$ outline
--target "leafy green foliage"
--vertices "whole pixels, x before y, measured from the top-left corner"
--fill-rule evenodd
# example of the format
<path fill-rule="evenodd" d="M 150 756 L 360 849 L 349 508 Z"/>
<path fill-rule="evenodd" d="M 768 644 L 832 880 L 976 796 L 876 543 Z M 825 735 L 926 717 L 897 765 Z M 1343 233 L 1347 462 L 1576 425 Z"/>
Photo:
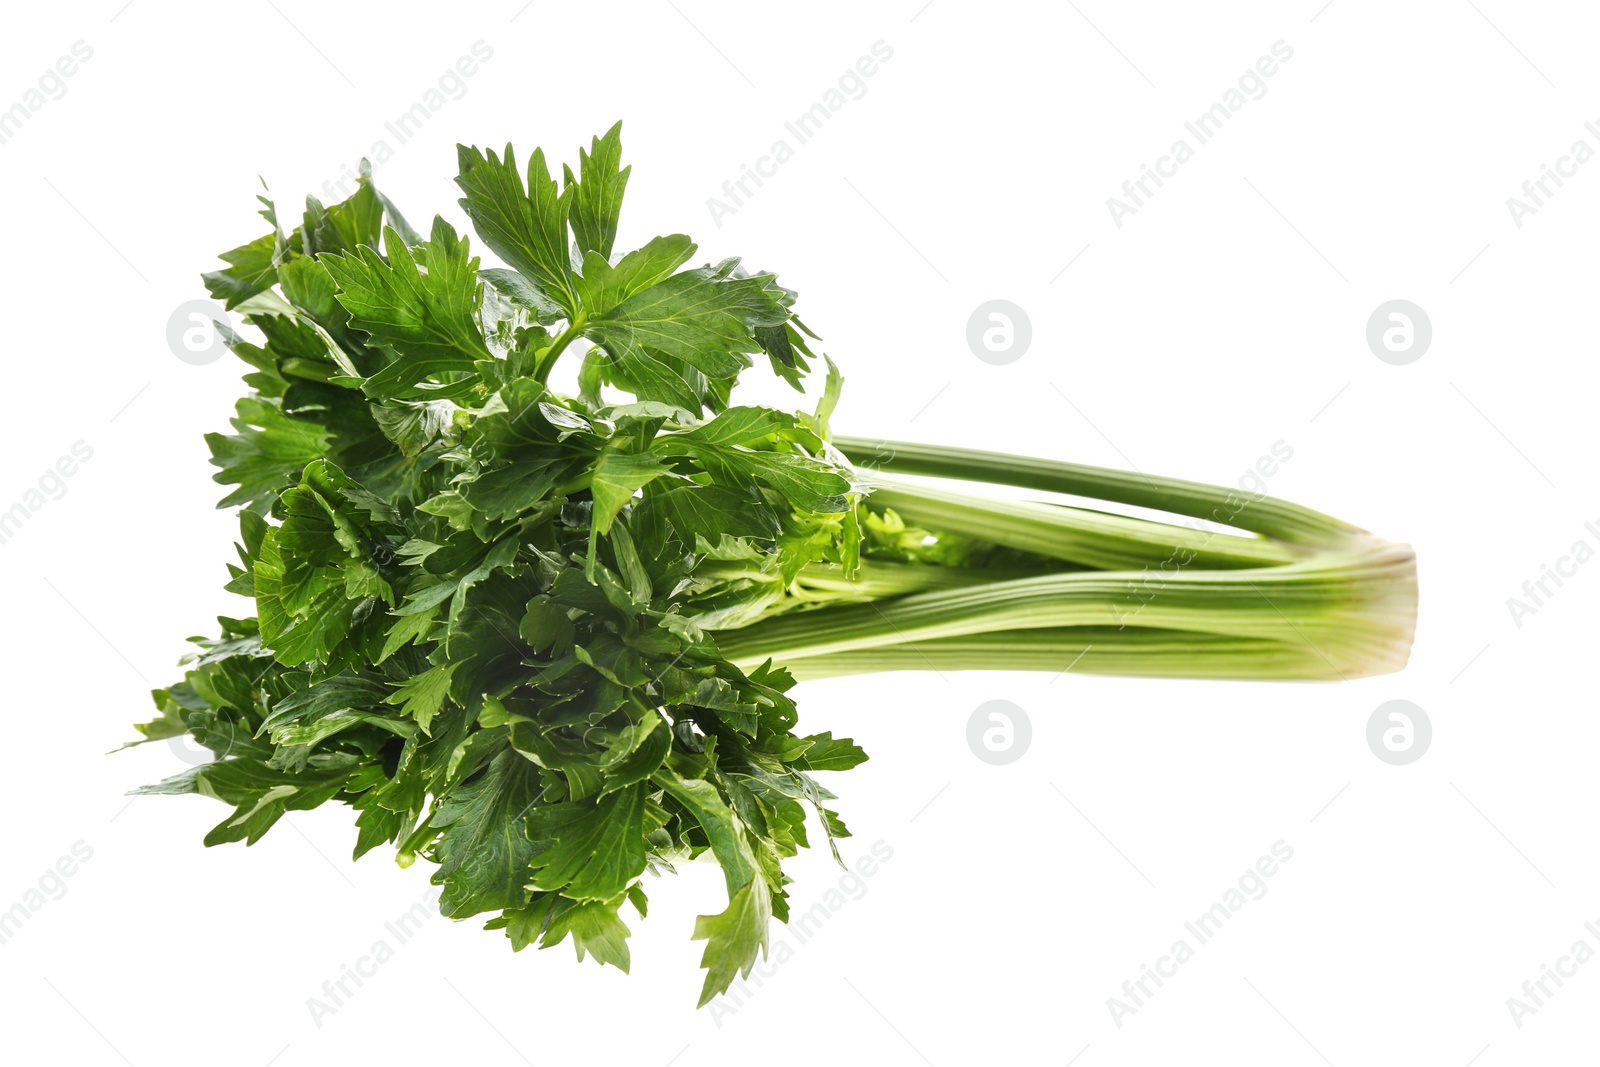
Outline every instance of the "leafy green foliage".
<path fill-rule="evenodd" d="M 721 868 L 729 904 L 692 927 L 704 944 L 702 1005 L 752 970 L 790 909 L 784 868 L 819 823 L 832 852 L 848 833 L 816 775 L 856 768 L 867 756 L 849 738 L 799 733 L 792 676 L 935 667 L 1290 678 L 1344 677 L 1398 668 L 1415 630 L 1414 556 L 1309 509 L 1177 480 L 946 448 L 829 437 L 842 380 L 832 363 L 813 414 L 734 403 L 734 385 L 760 352 L 776 375 L 798 390 L 816 358 L 790 289 L 731 260 L 688 267 L 698 248 L 678 233 L 615 255 L 624 188 L 619 125 L 595 140 L 558 186 L 540 150 L 520 173 L 514 154 L 460 147 L 458 183 L 478 241 L 507 264 L 481 270 L 468 238 L 437 217 L 424 239 L 376 189 L 365 164 L 355 194 L 331 206 L 312 200 L 289 233 L 262 196 L 269 233 L 229 251 L 203 281 L 254 333 L 223 335 L 247 369 L 231 432 L 207 435 L 225 507 L 240 506 L 240 539 L 226 588 L 255 602 L 252 618 L 221 618 L 218 638 L 197 640 L 182 680 L 158 692 L 141 742 L 189 734 L 216 758 L 142 791 L 211 796 L 232 809 L 205 842 L 256 841 L 287 813 L 338 800 L 356 811 L 355 857 L 390 844 L 403 864 L 429 859 L 447 916 L 482 916 L 517 949 L 570 942 L 580 960 L 630 967 L 624 904 L 646 915 L 645 881 L 701 857 Z M 1218 537 L 1169 523 L 1038 501 L 993 501 L 893 478 L 896 473 L 994 482 L 1235 523 L 1261 537 Z M 550 367 L 580 340 L 577 397 L 550 388 Z M 871 509 L 846 453 L 869 459 L 877 504 Z"/>
<path fill-rule="evenodd" d="M 517 168 L 512 147 L 508 143 L 502 159 L 493 152 L 458 146 L 460 173 L 456 181 L 466 195 L 459 202 L 482 240 L 517 272 L 570 315 L 578 311 L 569 263 L 568 240 L 569 213 L 576 189 L 572 186 L 560 193 L 550 175 L 542 149 L 536 149 L 529 160 L 526 188 Z"/>
<path fill-rule="evenodd" d="M 596 253 L 602 262 L 610 257 L 616 236 L 622 199 L 632 167 L 621 168 L 621 124 L 620 120 L 602 137 L 595 137 L 588 152 L 580 151 L 580 178 L 575 180 L 570 167 L 564 167 L 564 184 L 569 187 L 576 186 L 571 212 L 571 223 L 575 244 L 581 253 Z"/>
<path fill-rule="evenodd" d="M 477 383 L 464 377 L 456 389 L 429 380 L 453 372 L 471 373 L 475 362 L 491 357 L 476 322 L 480 284 L 476 276 L 478 261 L 468 257 L 468 242 L 441 218 L 437 218 L 427 247 L 427 270 L 425 275 L 395 229 L 383 231 L 387 261 L 366 245 L 349 256 L 327 255 L 318 258 L 339 289 L 338 300 L 349 313 L 349 324 L 368 333 L 367 344 L 391 349 L 394 359 L 361 385 L 367 395 L 389 400 L 421 391 L 430 393 L 463 392 Z"/>
<path fill-rule="evenodd" d="M 264 198 L 272 233 L 223 255 L 229 266 L 204 278 L 260 337 L 227 336 L 248 370 L 232 433 L 209 435 L 217 481 L 233 487 L 222 506 L 242 505 L 239 557 L 227 588 L 255 600 L 254 618 L 222 621 L 221 637 L 199 641 L 182 681 L 155 694 L 158 718 L 138 728 L 146 741 L 188 732 L 217 758 L 144 791 L 206 794 L 234 807 L 206 842 L 255 841 L 286 813 L 337 799 L 357 811 L 356 856 L 385 843 L 435 862 L 442 912 L 457 919 L 482 914 L 518 948 L 571 941 L 578 955 L 627 970 L 630 960 L 621 904 L 645 914 L 644 881 L 705 853 L 724 869 L 729 907 L 694 926 L 706 943 L 703 1003 L 755 963 L 771 917 L 788 915 L 782 861 L 805 845 L 807 810 L 816 810 L 829 840 L 846 834 L 814 772 L 852 768 L 866 756 L 848 740 L 798 734 L 787 672 L 729 663 L 710 632 L 719 621 L 785 606 L 784 579 L 814 561 L 852 570 L 860 541 L 850 469 L 831 457 L 809 416 L 731 404 L 732 385 L 760 351 L 798 388 L 806 352 L 785 291 L 770 274 L 746 275 L 734 260 L 686 269 L 697 248 L 685 235 L 662 236 L 613 258 L 625 185 L 619 125 L 595 140 L 558 188 L 540 151 L 520 174 L 514 154 L 461 148 L 459 184 L 478 239 L 509 266 L 480 270 L 468 240 L 439 217 L 423 240 L 364 176 L 354 197 L 329 207 L 309 200 L 300 227 L 285 235 Z M 583 397 L 560 396 L 546 384 L 550 364 L 578 337 L 588 340 Z M 734 563 L 760 580 L 723 572 Z"/>
<path fill-rule="evenodd" d="M 771 276 L 735 278 L 736 258 L 716 265 L 679 272 L 630 296 L 590 320 L 585 334 L 611 355 L 610 380 L 644 400 L 663 401 L 698 411 L 708 393 L 696 385 L 701 375 L 707 382 L 730 381 L 751 364 L 746 353 L 761 350 L 753 330 L 785 323 L 789 313 L 767 286 Z"/>

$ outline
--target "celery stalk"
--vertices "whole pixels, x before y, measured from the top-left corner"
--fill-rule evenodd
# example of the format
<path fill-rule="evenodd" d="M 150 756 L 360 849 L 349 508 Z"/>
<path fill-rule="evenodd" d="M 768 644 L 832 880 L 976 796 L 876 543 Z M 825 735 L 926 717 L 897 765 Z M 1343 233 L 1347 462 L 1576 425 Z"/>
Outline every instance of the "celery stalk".
<path fill-rule="evenodd" d="M 1033 554 L 1042 562 L 1036 569 L 995 569 L 865 560 L 857 576 L 845 578 L 841 568 L 809 567 L 794 581 L 791 598 L 749 625 L 717 633 L 718 646 L 734 663 L 753 667 L 771 657 L 804 678 L 900 669 L 1015 669 L 1196 677 L 1345 679 L 1400 670 L 1408 658 L 1415 625 L 1417 586 L 1412 550 L 1298 505 L 1199 483 L 971 450 L 843 438 L 833 441 L 847 455 L 875 455 L 878 467 L 859 471 L 874 511 L 889 509 L 937 535 L 956 534 Z M 899 477 L 921 475 L 1060 493 L 1226 524 L 1243 536 L 1042 501 L 1003 500 Z"/>

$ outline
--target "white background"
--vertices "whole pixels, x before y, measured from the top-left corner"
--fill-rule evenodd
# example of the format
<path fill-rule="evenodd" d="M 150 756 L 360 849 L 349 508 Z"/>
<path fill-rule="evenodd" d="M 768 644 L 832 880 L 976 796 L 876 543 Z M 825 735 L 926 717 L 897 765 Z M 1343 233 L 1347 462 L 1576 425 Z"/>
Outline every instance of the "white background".
<path fill-rule="evenodd" d="M 1593 473 L 1597 162 L 1583 168 L 1519 229 L 1505 203 L 1600 119 L 1594 13 L 1583 5 L 1343 0 L 1284 3 L 720 3 L 172 3 L 107 0 L 11 10 L 0 44 L 0 108 L 10 106 L 80 39 L 94 54 L 0 151 L 6 391 L 0 510 L 18 502 L 79 439 L 94 455 L 0 552 L 6 657 L 3 910 L 81 840 L 93 855 L 0 951 L 0 1016 L 9 1057 L 114 1064 L 465 1062 L 1025 1064 L 1497 1064 L 1574 1061 L 1592 1053 L 1600 961 L 1583 967 L 1518 1028 L 1505 1002 L 1600 922 L 1600 867 L 1594 852 L 1594 632 L 1600 563 L 1586 565 L 1518 628 L 1505 603 L 1600 523 Z M 150 711 L 144 690 L 173 681 L 185 637 L 250 608 L 221 590 L 236 524 L 217 510 L 202 433 L 222 428 L 240 389 L 235 360 L 191 367 L 167 349 L 166 320 L 222 250 L 257 236 L 257 174 L 288 209 L 386 139 L 396 150 L 376 178 L 420 228 L 437 209 L 464 228 L 452 185 L 455 143 L 542 145 L 561 161 L 620 116 L 633 169 L 619 249 L 675 230 L 780 274 L 848 377 L 837 432 L 985 446 L 1230 484 L 1280 440 L 1294 449 L 1269 490 L 1416 546 L 1423 590 L 1416 649 L 1405 673 L 1344 684 L 1207 683 L 1041 675 L 920 673 L 806 684 L 798 693 L 807 727 L 853 734 L 874 760 L 837 781 L 857 857 L 881 839 L 894 857 L 734 1013 L 698 1012 L 693 915 L 721 908 L 720 875 L 700 866 L 651 887 L 651 918 L 633 925 L 633 975 L 573 962 L 569 947 L 512 955 L 502 936 L 435 918 L 320 1028 L 306 1006 L 427 890 L 425 863 L 403 871 L 378 851 L 351 865 L 352 819 L 343 807 L 292 815 L 255 847 L 199 845 L 224 809 L 200 797 L 124 799 L 124 790 L 184 768 L 166 744 L 106 757 Z M 1280 839 L 1294 855 L 1227 927 L 1119 1029 L 1107 1002 Z M 1115 226 L 1105 203 L 1281 39 L 1294 56 L 1139 212 Z M 880 40 L 894 53 L 830 122 L 719 228 L 705 205 Z M 1015 700 L 1032 717 L 1032 748 L 1012 766 L 986 766 L 965 745 L 967 716 L 987 699 Z M 1418 302 L 1433 320 L 1432 348 L 1408 367 L 1379 362 L 1363 339 L 1371 310 L 1396 297 Z M 1027 309 L 1034 341 L 1011 366 L 980 363 L 963 339 L 974 306 L 997 296 Z M 1432 717 L 1432 749 L 1405 768 L 1379 762 L 1363 737 L 1374 707 L 1412 699 Z M 481 39 L 494 56 L 402 147 L 384 130 Z M 795 906 L 814 905 L 843 873 L 817 853 L 793 863 Z"/>

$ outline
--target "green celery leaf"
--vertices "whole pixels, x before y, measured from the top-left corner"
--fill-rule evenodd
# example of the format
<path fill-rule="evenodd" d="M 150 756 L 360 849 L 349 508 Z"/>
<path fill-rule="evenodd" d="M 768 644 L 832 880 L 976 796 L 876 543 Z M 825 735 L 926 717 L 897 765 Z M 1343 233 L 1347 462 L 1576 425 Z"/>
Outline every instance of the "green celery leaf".
<path fill-rule="evenodd" d="M 513 150 L 508 143 L 503 160 L 492 151 L 458 145 L 459 174 L 456 181 L 466 195 L 459 202 L 483 242 L 571 316 L 577 313 L 577 301 L 572 288 L 568 242 L 568 218 L 575 187 L 558 193 L 542 151 L 536 149 L 529 161 L 526 192 L 515 162 Z"/>
<path fill-rule="evenodd" d="M 537 806 L 527 815 L 528 837 L 546 846 L 530 861 L 536 872 L 531 883 L 537 890 L 558 891 L 570 899 L 603 901 L 619 896 L 645 868 L 644 810 L 646 789 L 642 782 L 608 794 L 598 799 Z"/>
<path fill-rule="evenodd" d="M 629 253 L 613 268 L 599 252 L 591 251 L 584 256 L 582 275 L 574 281 L 588 315 L 595 317 L 603 316 L 631 297 L 665 280 L 695 253 L 696 246 L 686 235 L 677 234 L 654 238 L 642 248 Z"/>
<path fill-rule="evenodd" d="M 610 257 L 617 232 L 620 208 L 632 166 L 620 169 L 622 124 L 619 120 L 604 136 L 593 138 L 588 152 L 579 149 L 579 177 L 575 179 L 570 168 L 564 168 L 564 186 L 576 190 L 571 203 L 571 225 L 575 242 L 580 253 L 596 252 L 602 261 Z"/>
<path fill-rule="evenodd" d="M 305 465 L 325 454 L 330 434 L 320 425 L 285 416 L 278 401 L 247 397 L 236 402 L 236 415 L 231 421 L 235 434 L 210 433 L 204 437 L 211 450 L 211 463 L 219 469 L 212 479 L 221 484 L 239 486 L 220 501 L 218 508 L 242 505 L 264 512 L 284 488 L 293 483 Z"/>
<path fill-rule="evenodd" d="M 548 326 L 565 318 L 567 313 L 525 277 L 516 271 L 500 268 L 491 268 L 479 271 L 479 276 L 496 292 L 531 315 L 537 323 Z"/>
<path fill-rule="evenodd" d="M 385 436 L 398 447 L 405 456 L 413 458 L 440 440 L 451 426 L 457 406 L 450 400 L 394 401 L 370 404 L 370 409 L 374 419 Z"/>
<path fill-rule="evenodd" d="M 281 234 L 269 233 L 249 243 L 222 253 L 218 256 L 231 266 L 225 270 L 204 273 L 201 278 L 213 299 L 221 300 L 227 310 L 232 310 L 246 300 L 271 288 L 276 283 Z"/>
<path fill-rule="evenodd" d="M 851 488 L 850 480 L 835 465 L 795 453 L 752 449 L 724 442 L 713 436 L 702 436 L 696 431 L 660 437 L 653 446 L 657 451 L 672 454 L 687 453 L 700 462 L 718 483 L 735 485 L 761 483 L 782 495 L 797 510 L 811 514 L 826 515 L 842 513 L 849 507 L 845 495 Z M 747 434 L 759 431 L 763 425 L 745 427 Z M 699 429 L 713 430 L 720 418 Z M 762 409 L 731 409 L 726 414 Z"/>
<path fill-rule="evenodd" d="M 697 917 L 692 940 L 707 940 L 700 965 L 707 971 L 697 1007 L 702 1007 L 717 995 L 726 991 L 737 976 L 748 977 L 759 955 L 767 953 L 771 913 L 771 897 L 766 885 L 759 880 L 753 880 L 733 894 L 727 909 L 716 915 Z"/>
<path fill-rule="evenodd" d="M 376 249 L 382 230 L 384 215 L 384 201 L 379 196 L 371 179 L 370 167 L 364 167 L 358 179 L 358 190 L 344 201 L 326 207 L 314 196 L 307 196 L 301 231 L 304 255 L 313 256 L 328 252 L 348 254 L 363 246 Z"/>
<path fill-rule="evenodd" d="M 257 732 L 257 736 L 268 734 L 274 744 L 303 744 L 321 740 L 327 733 L 318 733 L 316 728 L 333 717 L 381 704 L 390 688 L 378 680 L 347 673 L 322 680 L 299 692 L 275 702 Z"/>
<path fill-rule="evenodd" d="M 427 251 L 428 271 L 422 274 L 411 251 L 393 229 L 383 231 L 388 264 L 368 246 L 346 255 L 326 255 L 320 258 L 339 287 L 338 301 L 350 312 L 351 325 L 371 334 L 371 342 L 391 348 L 397 358 L 366 381 L 362 389 L 369 397 L 390 398 L 461 391 L 459 386 L 444 391 L 428 382 L 429 377 L 445 373 L 473 371 L 475 361 L 492 358 L 475 323 L 479 296 L 476 259 L 468 255 L 468 238 L 460 237 L 442 217 L 436 217 Z"/>
<path fill-rule="evenodd" d="M 611 902 L 589 901 L 562 910 L 551 919 L 541 941 L 541 948 L 549 948 L 559 944 L 570 932 L 580 963 L 588 953 L 600 964 L 611 964 L 627 974 L 630 964 L 630 955 L 627 940 L 631 933 L 618 914 L 621 900 Z"/>
<path fill-rule="evenodd" d="M 680 272 L 634 295 L 602 314 L 589 320 L 584 335 L 607 350 L 617 362 L 619 371 L 633 382 L 640 400 L 663 400 L 698 410 L 700 395 L 681 374 L 669 370 L 652 352 L 662 353 L 710 379 L 731 379 L 751 363 L 746 353 L 760 350 L 750 331 L 756 326 L 782 324 L 789 313 L 765 286 L 770 276 L 733 277 L 738 259 L 728 259 L 717 265 Z"/>
<path fill-rule="evenodd" d="M 744 886 L 757 876 L 755 861 L 742 837 L 734 815 L 713 783 L 704 779 L 689 779 L 664 766 L 652 777 L 652 781 L 686 809 L 698 823 L 709 841 L 712 851 L 722 868 L 730 899 Z"/>
<path fill-rule="evenodd" d="M 433 719 L 441 709 L 449 695 L 451 678 L 460 663 L 446 663 L 438 665 L 405 681 L 397 691 L 385 697 L 385 703 L 400 704 L 402 713 L 413 718 L 424 732 L 428 732 Z"/>
<path fill-rule="evenodd" d="M 610 531 L 612 523 L 621 508 L 630 501 L 638 490 L 668 472 L 668 468 L 659 457 L 648 453 L 632 454 L 608 449 L 600 454 L 593 467 L 590 489 L 594 501 L 593 516 L 593 528 L 596 533 L 604 534 Z"/>
<path fill-rule="evenodd" d="M 834 738 L 830 731 L 804 738 L 812 745 L 805 752 L 803 758 L 804 765 L 810 770 L 848 770 L 864 762 L 870 757 L 849 738 Z"/>
<path fill-rule="evenodd" d="M 480 777 L 461 786 L 440 804 L 429 825 L 445 830 L 433 848 L 440 866 L 432 881 L 444 887 L 439 903 L 442 914 L 457 919 L 491 910 L 520 907 L 527 898 L 527 885 L 535 846 L 527 834 L 523 816 L 539 796 L 538 769 L 514 752 L 506 751 L 496 756 Z"/>

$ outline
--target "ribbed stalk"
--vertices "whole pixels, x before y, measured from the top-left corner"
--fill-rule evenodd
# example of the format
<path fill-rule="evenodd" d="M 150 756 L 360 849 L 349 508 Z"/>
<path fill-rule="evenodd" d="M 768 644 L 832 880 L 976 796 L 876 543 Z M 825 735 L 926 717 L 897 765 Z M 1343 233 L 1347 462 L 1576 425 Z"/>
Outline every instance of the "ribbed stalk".
<path fill-rule="evenodd" d="M 1073 572 L 910 595 L 890 600 L 790 613 L 717 635 L 719 647 L 734 662 L 753 666 L 770 657 L 783 664 L 795 664 L 807 658 L 973 634 L 1064 627 L 1155 628 L 1270 640 L 1308 650 L 1324 661 L 1320 677 L 1341 678 L 1391 671 L 1403 664 L 1411 642 L 1415 593 L 1414 561 L 1409 549 L 1366 537 L 1302 563 L 1253 570 L 1187 571 L 1156 577 L 1140 572 Z"/>
<path fill-rule="evenodd" d="M 1076 627 L 989 632 L 833 653 L 796 660 L 787 666 L 799 680 L 901 670 L 989 670 L 1166 677 L 1325 680 L 1332 674 L 1326 660 L 1310 648 L 1270 640 L 1168 630 Z"/>
<path fill-rule="evenodd" d="M 1134 569 L 1168 563 L 1215 568 L 1253 567 L 1291 562 L 1306 554 L 1287 542 L 1210 531 L 1055 504 L 986 498 L 878 475 L 869 497 L 873 508 L 891 508 L 906 519 L 933 530 L 962 535 L 1095 568 L 1111 570 Z"/>
<path fill-rule="evenodd" d="M 860 466 L 865 476 L 880 471 L 976 481 L 1065 494 L 1154 509 L 1215 522 L 1296 543 L 1317 543 L 1333 535 L 1359 532 L 1359 528 L 1297 504 L 1266 497 L 1248 498 L 1241 491 L 1179 479 L 986 451 L 842 436 L 833 438 L 832 444 Z"/>
<path fill-rule="evenodd" d="M 792 594 L 804 601 L 842 602 L 876 600 L 922 592 L 967 588 L 974 586 L 1041 576 L 1062 571 L 993 567 L 947 567 L 873 560 L 854 579 L 846 578 L 838 565 L 813 563 L 803 567 L 791 589 Z"/>
<path fill-rule="evenodd" d="M 1018 669 L 1167 676 L 1344 679 L 1399 670 L 1408 657 L 1415 624 L 1416 576 L 1412 550 L 1297 505 L 1192 482 L 967 450 L 842 438 L 833 443 L 848 455 L 872 456 L 881 470 L 993 483 L 1086 497 L 1232 524 L 1259 536 L 1237 536 L 1051 503 L 996 500 L 862 470 L 872 508 L 889 508 L 936 535 L 954 533 L 1064 561 L 1059 570 L 1008 572 L 865 560 L 859 578 L 846 580 L 836 568 L 809 567 L 767 618 L 715 635 L 725 656 L 747 667 L 771 658 L 805 678 L 894 669 Z"/>

